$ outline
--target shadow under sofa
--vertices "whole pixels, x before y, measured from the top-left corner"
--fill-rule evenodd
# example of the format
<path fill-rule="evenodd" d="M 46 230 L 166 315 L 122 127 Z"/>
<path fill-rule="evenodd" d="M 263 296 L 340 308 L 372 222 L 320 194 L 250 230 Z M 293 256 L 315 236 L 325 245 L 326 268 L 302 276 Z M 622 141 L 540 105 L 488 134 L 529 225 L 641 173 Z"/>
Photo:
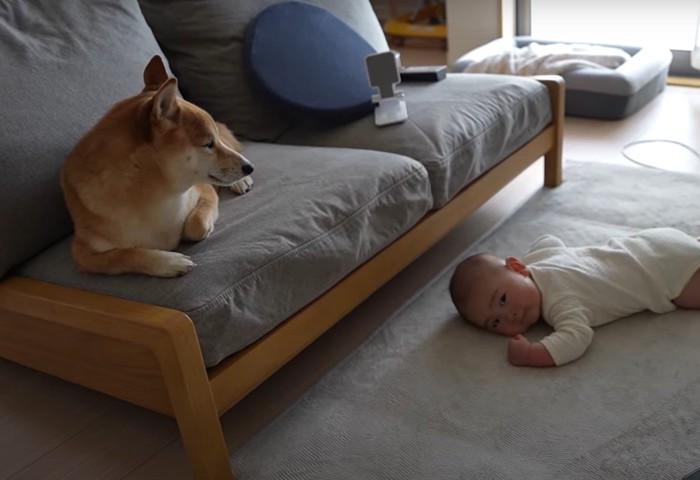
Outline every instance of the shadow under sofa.
<path fill-rule="evenodd" d="M 557 186 L 562 180 L 561 156 L 564 98 L 562 79 L 451 75 L 440 83 L 404 85 L 410 120 L 402 124 L 377 130 L 370 116 L 341 126 L 290 124 L 251 97 L 244 99 L 259 110 L 240 118 L 204 94 L 212 92 L 193 81 L 208 65 L 187 65 L 197 55 L 179 54 L 157 22 L 160 14 L 169 24 L 193 21 L 184 2 L 167 6 L 157 3 L 114 0 L 107 3 L 63 6 L 47 2 L 42 12 L 19 6 L 16 28 L 28 36 L 0 36 L 0 49 L 12 47 L 8 71 L 28 73 L 23 76 L 2 76 L 3 87 L 13 92 L 9 108 L 29 116 L 42 105 L 54 108 L 53 115 L 70 119 L 30 145 L 14 143 L 5 151 L 14 156 L 3 167 L 6 179 L 24 155 L 46 158 L 36 165 L 44 197 L 55 199 L 14 229 L 6 216 L 3 241 L 13 245 L 2 258 L 9 267 L 0 284 L 0 356 L 175 418 L 196 479 L 233 479 L 218 417 L 354 308 L 539 158 L 545 156 L 545 186 Z M 220 219 L 211 239 L 179 247 L 193 257 L 198 265 L 189 275 L 174 280 L 134 276 L 109 277 L 80 274 L 69 257 L 70 227 L 52 225 L 66 216 L 57 193 L 59 164 L 73 143 L 113 102 L 138 92 L 141 70 L 153 53 L 167 58 L 185 96 L 227 122 L 244 140 L 246 156 L 256 164 L 254 191 L 241 197 L 222 194 Z M 368 1 L 335 7 L 337 14 L 372 38 L 378 51 L 388 48 Z M 21 19 L 46 16 L 65 39 L 60 48 L 64 57 L 74 57 L 66 67 L 53 53 L 18 47 L 37 44 L 47 30 L 33 31 Z M 255 2 L 198 2 L 204 16 L 219 8 L 218 22 L 244 25 L 261 7 Z M 63 67 L 63 98 L 53 98 L 40 87 L 44 70 Z M 42 228 L 57 230 L 34 243 L 16 239 Z M 17 118 L 5 118 L 14 140 L 24 134 Z M 187 42 L 205 47 L 211 35 L 199 37 L 191 32 Z M 85 70 L 95 74 L 90 84 L 76 89 Z M 254 128 L 256 116 L 272 119 L 260 131 Z M 114 38 L 134 45 L 115 53 Z M 19 179 L 17 185 L 1 185 L 15 191 L 26 188 Z M 27 90 L 36 92 L 32 98 L 21 95 Z M 268 130 L 282 124 L 274 135 Z"/>

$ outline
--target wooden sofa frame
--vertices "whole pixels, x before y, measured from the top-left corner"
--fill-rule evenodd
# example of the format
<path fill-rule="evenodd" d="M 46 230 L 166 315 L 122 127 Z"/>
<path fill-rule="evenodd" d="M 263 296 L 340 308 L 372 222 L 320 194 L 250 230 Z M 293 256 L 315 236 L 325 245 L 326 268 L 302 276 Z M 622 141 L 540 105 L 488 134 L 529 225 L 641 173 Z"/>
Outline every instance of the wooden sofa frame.
<path fill-rule="evenodd" d="M 412 261 L 420 255 L 538 159 L 544 156 L 544 185 L 554 187 L 562 182 L 562 152 L 564 109 L 564 84 L 560 77 L 537 77 L 547 86 L 551 100 L 552 122 L 525 145 L 467 186 L 446 205 L 429 213 L 414 227 L 348 275 L 339 283 L 256 342 L 210 369 L 205 367 L 194 327 L 189 317 L 181 312 L 15 276 L 0 281 L 0 356 L 23 365 L 173 417 L 177 422 L 194 477 L 198 480 L 230 480 L 234 478 L 219 417 Z"/>

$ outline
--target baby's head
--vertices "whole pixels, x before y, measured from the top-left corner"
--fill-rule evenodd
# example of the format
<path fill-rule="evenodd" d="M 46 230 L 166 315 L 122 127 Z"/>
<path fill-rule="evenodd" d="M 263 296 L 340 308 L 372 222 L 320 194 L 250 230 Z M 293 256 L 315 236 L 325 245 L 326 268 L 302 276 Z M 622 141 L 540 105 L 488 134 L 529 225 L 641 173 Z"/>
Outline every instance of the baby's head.
<path fill-rule="evenodd" d="M 489 254 L 481 253 L 469 257 L 460 263 L 453 274 L 450 285 L 450 293 L 454 304 L 461 316 L 467 321 L 487 330 L 507 336 L 512 336 L 522 333 L 539 320 L 541 313 L 541 295 L 539 289 L 530 276 L 527 265 L 512 256 L 505 259 Z"/>

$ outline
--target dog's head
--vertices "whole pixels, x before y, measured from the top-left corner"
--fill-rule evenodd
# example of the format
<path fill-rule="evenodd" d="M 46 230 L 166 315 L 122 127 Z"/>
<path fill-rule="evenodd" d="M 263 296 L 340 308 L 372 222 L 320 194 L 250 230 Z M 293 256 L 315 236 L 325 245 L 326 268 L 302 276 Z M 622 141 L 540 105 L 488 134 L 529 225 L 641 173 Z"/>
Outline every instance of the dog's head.
<path fill-rule="evenodd" d="M 144 104 L 148 118 L 150 144 L 160 153 L 157 157 L 161 167 L 170 177 L 182 184 L 208 183 L 223 186 L 228 186 L 253 172 L 253 166 L 240 152 L 241 146 L 230 131 L 224 126 L 216 123 L 207 112 L 193 104 L 177 97 L 177 79 L 168 77 L 163 61 L 160 56 L 154 56 L 144 70 L 144 88 L 142 94 L 152 95 L 149 101 Z"/>

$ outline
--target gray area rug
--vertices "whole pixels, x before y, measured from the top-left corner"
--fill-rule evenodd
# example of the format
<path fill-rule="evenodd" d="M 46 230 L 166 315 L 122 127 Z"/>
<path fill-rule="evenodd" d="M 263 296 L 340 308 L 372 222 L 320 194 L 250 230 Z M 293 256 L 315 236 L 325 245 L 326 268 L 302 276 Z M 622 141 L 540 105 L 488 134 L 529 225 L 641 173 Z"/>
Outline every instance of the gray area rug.
<path fill-rule="evenodd" d="M 544 369 L 510 367 L 506 359 L 507 339 L 476 329 L 459 320 L 447 293 L 451 267 L 342 363 L 330 372 L 296 404 L 234 454 L 231 462 L 243 479 L 555 479 L 677 479 L 700 465 L 700 312 L 678 311 L 666 315 L 638 314 L 596 329 L 593 345 L 581 359 L 563 367 Z M 491 251 L 501 255 L 522 255 L 534 239 L 544 233 L 555 234 L 571 245 L 599 243 L 611 236 L 650 227 L 672 226 L 700 236 L 700 178 L 639 167 L 568 161 L 565 166 L 565 183 L 557 189 L 540 191 L 499 228 L 468 252 Z M 547 326 L 538 326 L 527 335 L 532 341 L 548 333 Z"/>

